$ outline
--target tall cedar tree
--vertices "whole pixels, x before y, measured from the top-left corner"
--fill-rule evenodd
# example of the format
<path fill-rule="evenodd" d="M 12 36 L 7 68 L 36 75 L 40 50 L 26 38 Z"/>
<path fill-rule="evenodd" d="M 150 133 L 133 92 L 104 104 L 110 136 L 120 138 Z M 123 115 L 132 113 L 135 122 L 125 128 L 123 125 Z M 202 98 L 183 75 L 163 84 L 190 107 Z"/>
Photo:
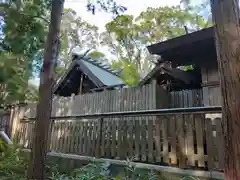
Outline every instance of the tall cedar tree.
<path fill-rule="evenodd" d="M 44 173 L 45 165 L 44 165 L 48 148 L 49 143 L 48 139 L 51 125 L 51 121 L 50 116 L 51 118 L 52 100 L 52 93 L 54 82 L 54 76 L 56 61 L 58 54 L 59 36 L 61 20 L 63 9 L 64 4 L 64 0 L 52 0 L 51 19 L 49 27 L 49 31 L 45 47 L 43 65 L 41 74 L 41 78 L 39 90 L 39 102 L 37 108 L 36 122 L 35 129 L 34 141 L 31 153 L 31 159 L 28 170 L 28 176 L 27 174 L 28 179 L 40 180 L 44 180 Z"/>
<path fill-rule="evenodd" d="M 225 145 L 225 165 L 224 170 L 225 176 L 225 180 L 240 180 L 240 138 L 239 134 L 240 130 L 240 99 L 239 95 L 240 91 L 240 40 L 239 9 L 239 4 L 238 0 L 211 0 L 211 3 L 213 18 L 215 25 L 216 47 L 218 62 L 220 79 L 222 95 L 223 117 L 223 123 L 222 123 L 224 135 Z"/>

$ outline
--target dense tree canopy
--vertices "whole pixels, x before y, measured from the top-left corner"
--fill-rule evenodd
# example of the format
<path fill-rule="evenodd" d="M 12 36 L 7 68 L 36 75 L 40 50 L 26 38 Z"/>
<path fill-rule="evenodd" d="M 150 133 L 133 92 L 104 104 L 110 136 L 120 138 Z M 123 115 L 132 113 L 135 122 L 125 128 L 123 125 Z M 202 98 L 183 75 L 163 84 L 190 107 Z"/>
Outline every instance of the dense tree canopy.
<path fill-rule="evenodd" d="M 150 44 L 158 42 L 185 34 L 185 29 L 186 25 L 189 33 L 203 28 L 208 26 L 207 21 L 201 16 L 194 12 L 182 9 L 178 6 L 169 7 L 168 6 L 164 7 L 152 8 L 147 8 L 147 10 L 140 13 L 138 17 L 134 18 L 133 16 L 129 15 L 121 15 L 117 17 L 112 21 L 106 24 L 106 32 L 102 33 L 102 45 L 106 45 L 109 50 L 113 56 L 113 66 L 118 67 L 120 66 L 125 67 L 123 73 L 123 79 L 128 83 L 132 84 L 136 84 L 140 77 L 145 75 L 152 67 L 152 63 L 150 63 L 154 61 L 154 56 L 151 56 L 147 51 L 146 46 Z"/>

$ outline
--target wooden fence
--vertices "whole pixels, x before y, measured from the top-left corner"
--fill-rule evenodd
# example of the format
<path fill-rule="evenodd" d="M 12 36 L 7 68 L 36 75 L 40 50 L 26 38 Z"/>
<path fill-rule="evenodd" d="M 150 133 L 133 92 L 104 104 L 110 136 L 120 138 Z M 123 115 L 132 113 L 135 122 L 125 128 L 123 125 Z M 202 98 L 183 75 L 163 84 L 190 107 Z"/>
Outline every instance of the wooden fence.
<path fill-rule="evenodd" d="M 108 112 L 117 112 L 135 110 L 143 110 L 156 109 L 156 90 L 157 86 L 153 83 L 145 86 L 132 88 L 124 88 L 119 90 L 105 91 L 93 93 L 86 94 L 70 97 L 55 97 L 53 101 L 52 108 L 52 116 L 67 116 L 83 114 L 90 114 Z M 36 113 L 36 104 L 28 104 L 25 108 L 25 117 L 35 117 Z M 163 102 L 166 104 L 165 100 L 164 100 L 167 95 L 167 93 L 163 91 L 158 91 L 158 93 L 163 93 L 159 96 L 161 96 L 163 100 L 159 102 L 161 108 L 163 108 Z"/>
<path fill-rule="evenodd" d="M 199 114 L 182 114 L 181 112 L 177 114 L 166 114 L 147 116 L 125 117 L 119 116 L 102 118 L 98 117 L 90 119 L 86 117 L 76 119 L 75 116 L 84 115 L 89 115 L 97 113 L 116 112 L 146 110 L 151 110 L 159 108 L 176 107 L 202 106 L 202 90 L 192 90 L 181 92 L 173 92 L 169 95 L 154 83 L 141 87 L 124 89 L 112 91 L 105 91 L 96 93 L 86 94 L 69 98 L 55 98 L 53 104 L 52 116 L 54 120 L 51 138 L 51 150 L 57 152 L 78 154 L 86 156 L 100 157 L 118 159 L 134 158 L 134 161 L 145 162 L 149 163 L 173 165 L 183 167 L 192 166 L 204 168 L 223 168 L 223 146 L 222 142 L 223 137 L 221 129 L 221 113 L 210 114 L 206 112 Z M 26 148 L 31 148 L 34 129 L 34 121 L 30 121 L 19 122 L 23 117 L 34 118 L 36 115 L 36 104 L 29 104 L 26 106 L 20 106 L 12 109 L 9 125 L 11 121 L 11 135 L 16 138 L 17 143 Z M 61 120 L 56 117 L 62 116 Z"/>
<path fill-rule="evenodd" d="M 51 139 L 51 150 L 56 152 L 76 154 L 86 156 L 126 160 L 127 158 L 140 162 L 174 166 L 183 167 L 181 168 L 190 167 L 207 168 L 211 169 L 216 168 L 222 169 L 224 164 L 223 159 L 223 135 L 221 125 L 221 113 L 210 114 L 209 112 L 203 112 L 201 113 L 190 113 L 184 114 L 180 113 L 174 114 L 164 114 L 157 116 L 117 117 L 97 118 L 89 119 L 86 117 L 81 118 L 69 117 L 59 119 L 56 117 L 53 125 Z M 30 122 L 23 122 L 19 124 L 16 134 L 17 142 L 24 147 L 30 149 L 32 146 L 31 138 L 34 131 L 34 121 Z"/>
<path fill-rule="evenodd" d="M 193 107 L 197 107 L 204 106 L 203 103 L 203 94 L 202 89 L 193 89 L 193 90 L 175 91 L 171 92 L 170 95 L 170 102 L 168 107 L 171 108 L 182 108 Z"/>
<path fill-rule="evenodd" d="M 11 132 L 9 131 L 11 131 L 10 122 L 10 112 L 6 110 L 2 109 L 0 109 L 0 127 L 1 131 L 3 129 L 10 137 Z"/>
<path fill-rule="evenodd" d="M 61 97 L 55 97 L 52 104 L 53 108 L 52 112 L 52 116 L 67 116 L 83 114 L 90 114 L 108 112 L 120 112 L 124 111 L 145 110 L 153 109 L 170 108 L 177 108 L 196 107 L 203 106 L 202 99 L 202 89 L 180 91 L 168 93 L 164 91 L 161 87 L 157 85 L 153 82 L 154 83 L 140 87 L 128 88 L 124 88 L 120 90 L 105 91 L 101 92 L 92 93 L 70 97 L 65 98 Z M 36 104 L 28 104 L 25 108 L 25 116 L 30 117 L 35 117 L 36 111 Z"/>

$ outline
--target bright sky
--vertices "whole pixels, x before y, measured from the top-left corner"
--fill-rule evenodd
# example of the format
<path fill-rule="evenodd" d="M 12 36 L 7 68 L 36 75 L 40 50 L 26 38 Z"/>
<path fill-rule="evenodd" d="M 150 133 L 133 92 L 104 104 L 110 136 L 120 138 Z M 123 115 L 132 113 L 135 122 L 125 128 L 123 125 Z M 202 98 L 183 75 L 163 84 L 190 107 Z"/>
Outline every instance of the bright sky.
<path fill-rule="evenodd" d="M 93 15 L 89 12 L 87 12 L 86 7 L 87 0 L 66 0 L 65 3 L 65 8 L 70 8 L 76 11 L 78 15 L 91 24 L 93 24 L 97 26 L 102 30 L 107 22 L 111 21 L 112 18 L 111 15 L 103 12 L 98 12 L 97 11 L 95 15 Z M 140 12 L 144 10 L 148 7 L 157 7 L 167 5 L 171 6 L 172 5 L 178 5 L 180 2 L 180 0 L 116 0 L 117 3 L 123 6 L 127 7 L 127 11 L 124 13 L 130 14 L 135 16 L 139 15 Z M 198 1 L 200 0 L 196 0 L 194 1 Z"/>

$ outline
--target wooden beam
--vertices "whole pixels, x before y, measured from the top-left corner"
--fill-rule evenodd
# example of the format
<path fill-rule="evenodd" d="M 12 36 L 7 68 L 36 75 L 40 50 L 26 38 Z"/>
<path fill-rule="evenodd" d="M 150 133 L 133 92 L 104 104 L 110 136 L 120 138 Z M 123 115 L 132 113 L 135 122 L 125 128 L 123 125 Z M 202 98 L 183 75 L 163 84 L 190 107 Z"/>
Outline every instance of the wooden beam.
<path fill-rule="evenodd" d="M 144 163 L 128 162 L 125 160 L 108 159 L 102 158 L 97 158 L 88 156 L 84 156 L 73 154 L 68 154 L 52 152 L 50 152 L 46 155 L 53 157 L 70 159 L 83 161 L 94 162 L 98 162 L 103 163 L 107 162 L 113 165 L 126 166 L 129 164 L 136 168 L 143 169 L 153 170 L 161 172 L 165 172 L 182 175 L 185 176 L 189 176 L 205 178 L 213 178 L 217 180 L 224 180 L 224 174 L 216 171 L 209 171 L 191 170 L 187 169 L 187 170 L 174 167 L 163 166 L 157 165 L 148 164 Z M 22 151 L 27 153 L 31 151 L 32 150 L 27 149 L 23 149 Z"/>
<path fill-rule="evenodd" d="M 83 86 L 84 76 L 86 76 L 82 73 L 81 72 L 80 83 L 78 95 L 79 93 L 81 95 L 82 94 Z"/>
<path fill-rule="evenodd" d="M 193 79 L 187 72 L 179 69 L 177 69 L 166 67 L 162 67 L 160 71 L 167 74 L 171 76 L 175 79 L 183 81 L 186 84 L 190 84 Z"/>

